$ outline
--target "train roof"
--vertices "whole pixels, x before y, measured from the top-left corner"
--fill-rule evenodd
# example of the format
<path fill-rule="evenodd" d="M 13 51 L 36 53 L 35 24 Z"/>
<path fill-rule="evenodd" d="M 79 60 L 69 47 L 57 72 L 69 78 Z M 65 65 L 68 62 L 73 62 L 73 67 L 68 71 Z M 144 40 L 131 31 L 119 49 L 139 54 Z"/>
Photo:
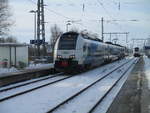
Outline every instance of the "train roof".
<path fill-rule="evenodd" d="M 70 34 L 77 35 L 82 35 L 84 39 L 87 39 L 95 41 L 102 42 L 103 44 L 103 41 L 101 39 L 93 37 L 88 36 L 88 34 L 80 33 L 72 31 L 70 31 L 63 34 L 64 35 Z M 114 45 L 120 47 L 125 47 L 118 44 L 114 44 L 111 42 L 104 42 L 107 44 Z"/>
<path fill-rule="evenodd" d="M 107 44 L 112 44 L 113 46 L 113 43 L 111 42 L 104 42 Z"/>
<path fill-rule="evenodd" d="M 86 34 L 76 32 L 72 31 L 70 31 L 63 34 L 64 35 L 70 34 L 77 35 L 82 35 L 83 37 L 83 38 L 96 41 L 101 42 L 102 42 L 102 40 L 98 38 L 91 37 Z"/>
<path fill-rule="evenodd" d="M 79 33 L 71 31 L 68 32 L 62 34 L 64 35 L 69 34 L 71 34 L 78 35 Z"/>
<path fill-rule="evenodd" d="M 114 46 L 125 47 L 119 44 L 114 44 L 111 42 L 104 42 L 107 44 L 116 45 Z"/>
<path fill-rule="evenodd" d="M 84 35 L 80 34 L 85 38 L 83 39 L 87 39 L 95 41 L 102 42 L 102 40 L 98 38 L 95 38 Z"/>
<path fill-rule="evenodd" d="M 119 44 L 113 44 L 120 47 L 125 47 Z"/>

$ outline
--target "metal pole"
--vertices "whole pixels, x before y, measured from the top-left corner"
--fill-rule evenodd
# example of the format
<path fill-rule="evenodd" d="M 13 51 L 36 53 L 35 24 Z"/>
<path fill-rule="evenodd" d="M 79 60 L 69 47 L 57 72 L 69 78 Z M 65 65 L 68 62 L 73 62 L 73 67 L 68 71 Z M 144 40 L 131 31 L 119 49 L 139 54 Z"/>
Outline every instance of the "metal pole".
<path fill-rule="evenodd" d="M 42 44 L 43 47 L 43 53 L 42 51 L 44 57 L 46 54 L 45 39 L 45 27 L 44 12 L 44 1 L 42 0 L 38 0 L 37 7 L 38 7 L 37 10 L 38 8 L 37 17 L 37 39 L 38 45 L 37 43 L 38 47 L 38 56 L 40 56 L 40 45 Z M 42 38 L 42 43 L 40 41 L 41 41 Z"/>
<path fill-rule="evenodd" d="M 16 57 L 17 56 L 16 51 L 16 46 L 14 47 L 15 51 L 14 50 L 15 54 L 15 57 L 14 55 L 15 59 L 15 67 L 18 67 L 16 66 L 17 62 Z"/>
<path fill-rule="evenodd" d="M 126 43 L 128 43 L 128 33 L 126 33 Z"/>
<path fill-rule="evenodd" d="M 9 56 L 10 54 L 9 59 L 10 59 L 9 62 L 9 68 L 11 68 L 11 64 L 12 66 L 11 61 L 11 46 L 9 46 Z"/>
<path fill-rule="evenodd" d="M 110 43 L 111 41 L 111 32 L 110 34 Z"/>
<path fill-rule="evenodd" d="M 36 10 L 31 10 L 30 13 L 34 13 L 34 39 L 36 42 L 36 32 L 37 34 L 36 29 L 36 16 L 37 10 L 35 11 Z M 36 55 L 36 43 L 34 43 L 34 58 Z"/>
<path fill-rule="evenodd" d="M 41 15 L 41 5 L 39 4 L 41 4 L 40 0 L 38 0 L 37 7 L 38 11 L 37 9 L 37 56 L 40 56 L 40 43 L 39 45 L 40 40 L 41 28 L 40 30 L 41 21 L 41 17 L 40 19 Z"/>
<path fill-rule="evenodd" d="M 133 41 L 133 49 L 134 47 L 134 39 Z"/>
<path fill-rule="evenodd" d="M 71 23 L 67 23 L 66 26 L 66 32 L 70 31 L 69 30 L 69 25 L 71 25 Z"/>
<path fill-rule="evenodd" d="M 36 41 L 36 15 L 37 11 L 35 11 L 34 16 L 34 40 Z M 34 45 L 34 57 L 36 57 L 36 43 Z"/>
<path fill-rule="evenodd" d="M 42 33 L 43 47 L 43 56 L 46 56 L 46 52 L 45 39 L 45 24 L 44 11 L 44 2 L 45 1 L 41 0 L 41 4 L 42 18 Z"/>
<path fill-rule="evenodd" d="M 68 22 L 66 25 L 66 32 L 68 32 Z"/>
<path fill-rule="evenodd" d="M 101 28 L 102 26 L 101 30 L 102 28 L 102 35 L 101 33 L 102 37 L 102 42 L 104 42 L 104 28 L 103 23 L 104 21 L 102 16 L 101 21 L 101 26 L 102 24 Z"/>

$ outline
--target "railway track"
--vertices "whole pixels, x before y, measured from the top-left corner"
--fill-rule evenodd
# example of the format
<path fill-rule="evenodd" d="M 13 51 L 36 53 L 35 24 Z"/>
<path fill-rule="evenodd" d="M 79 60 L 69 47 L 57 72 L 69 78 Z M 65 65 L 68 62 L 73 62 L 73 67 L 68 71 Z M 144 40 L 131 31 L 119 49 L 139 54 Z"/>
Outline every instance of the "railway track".
<path fill-rule="evenodd" d="M 0 93 L 6 91 L 17 88 L 27 85 L 38 82 L 52 78 L 56 77 L 62 74 L 63 73 L 58 73 L 54 75 L 50 75 L 45 77 L 41 77 L 37 79 L 25 81 L 26 82 L 16 83 L 17 84 L 7 86 L 0 88 Z"/>
<path fill-rule="evenodd" d="M 129 63 L 132 62 L 130 66 L 126 69 L 118 79 L 109 89 L 99 100 L 95 103 L 91 109 L 87 112 L 85 113 L 92 113 L 93 111 L 97 106 L 98 104 L 99 106 L 99 102 L 100 104 L 103 100 L 116 85 L 125 74 L 133 65 L 137 60 L 133 59 L 131 60 L 130 60 L 127 62 L 121 65 L 114 69 L 113 70 L 102 77 L 101 77 L 92 83 L 90 84 L 86 87 L 78 92 L 67 99 L 63 101 L 54 107 L 50 109 L 47 113 L 57 112 L 59 109 L 59 108 L 63 107 L 61 108 L 65 108 L 65 105 L 70 106 L 68 105 L 71 100 L 75 99 L 82 94 L 95 85 L 100 82 L 104 80 L 102 79 L 105 79 L 110 75 L 116 71 L 117 71 L 124 66 L 125 66 Z M 64 111 L 59 111 L 62 112 Z"/>
<path fill-rule="evenodd" d="M 32 69 L 22 70 L 18 71 L 20 72 L 15 72 L 6 74 L 2 74 L 0 77 L 0 89 L 3 87 L 5 87 L 15 84 L 23 82 L 31 79 L 33 78 L 37 79 L 35 78 L 40 77 L 47 75 L 56 73 L 54 71 L 54 69 L 49 67 L 50 68 L 44 68 L 34 69 L 30 70 Z"/>
<path fill-rule="evenodd" d="M 88 100 L 88 96 L 87 96 L 89 93 L 92 89 L 92 94 L 90 98 L 96 97 L 98 93 L 93 93 L 93 88 L 95 91 L 97 84 L 96 86 L 97 83 L 99 88 L 100 87 L 99 83 L 103 83 L 101 82 L 105 80 L 105 78 L 110 77 L 111 79 L 111 73 L 115 72 L 121 68 L 122 66 L 127 67 L 126 64 L 130 64 L 134 62 L 133 58 L 125 59 L 121 61 L 117 61 L 111 64 L 106 65 L 100 68 L 95 69 L 85 73 L 73 76 L 63 76 L 63 73 L 58 76 L 50 78 L 49 80 L 45 80 L 33 83 L 23 86 L 0 92 L 0 105 L 2 105 L 3 111 L 13 111 L 13 109 L 15 113 L 15 109 L 11 108 L 8 110 L 7 106 L 11 106 L 15 104 L 19 105 L 20 103 L 20 99 L 23 99 L 22 104 L 26 104 L 25 105 L 24 107 L 19 106 L 17 113 L 24 111 L 24 113 L 28 111 L 35 112 L 44 113 L 48 112 L 49 113 L 53 112 L 60 113 L 64 112 L 65 113 L 70 113 L 71 111 L 72 110 L 67 110 L 70 112 L 66 112 L 66 109 L 71 107 L 69 106 L 73 104 L 75 105 L 72 108 L 75 108 L 77 105 L 79 109 L 76 113 L 86 113 L 88 112 L 82 112 L 83 107 L 81 107 L 83 103 L 86 106 L 87 103 L 90 104 L 87 102 L 83 102 L 87 100 Z M 96 103 L 100 100 L 100 96 L 96 101 L 96 102 L 91 105 L 92 107 L 96 105 Z M 77 101 L 78 99 L 79 103 L 75 104 L 74 101 Z M 71 79 L 63 79 L 65 77 L 69 77 Z M 33 106 L 33 109 L 30 109 L 30 105 L 31 106 L 34 105 L 36 106 Z M 86 111 L 90 108 L 91 107 L 86 107 Z M 25 89 L 25 87 L 30 87 L 29 89 Z M 28 105 L 28 101 L 29 103 L 31 99 L 35 101 L 31 101 Z M 6 88 L 9 88 L 14 86 L 10 86 Z M 43 79 L 48 78 L 46 77 L 44 78 L 40 78 Z M 41 82 L 45 82 L 42 85 Z M 62 79 L 62 80 L 59 81 L 59 79 Z M 82 101 L 82 104 L 79 102 Z M 41 79 L 37 79 L 35 80 L 39 80 Z M 99 108 L 99 105 L 98 107 L 95 108 Z M 24 84 L 26 83 L 21 83 Z M 69 89 L 67 88 L 70 87 Z M 82 95 L 87 95 L 85 96 Z"/>
<path fill-rule="evenodd" d="M 3 88 L 0 88 L 0 102 L 10 99 L 14 97 L 18 97 L 17 96 L 25 94 L 41 88 L 51 85 L 56 83 L 70 78 L 74 76 L 73 75 L 69 76 L 71 75 L 67 76 L 63 76 L 62 77 L 63 73 L 58 73 L 58 74 L 46 77 L 44 77 L 40 79 L 32 80 L 28 82 L 17 83 L 17 85 L 7 86 Z M 38 85 L 38 83 L 41 83 L 39 82 L 45 82 L 44 83 Z M 26 88 L 24 90 L 24 87 L 28 87 Z M 33 84 L 34 84 L 36 85 L 33 86 Z M 31 88 L 30 85 L 32 85 L 32 86 Z M 49 81 L 47 82 L 44 81 Z M 19 88 L 19 92 L 18 90 Z"/>
<path fill-rule="evenodd" d="M 134 64 L 133 62 L 122 74 L 118 79 L 109 89 L 103 96 L 99 99 L 91 109 L 92 110 L 90 110 L 86 113 L 93 113 L 93 112 L 97 106 L 101 103 L 103 103 L 101 102 L 105 99 L 103 98 L 107 98 L 106 97 L 113 89 L 114 88 L 115 88 L 118 83 L 129 70 Z M 136 61 L 135 60 L 135 62 L 136 62 Z"/>
<path fill-rule="evenodd" d="M 14 97 L 16 97 L 20 95 L 22 95 L 26 93 L 28 93 L 35 90 L 42 88 L 47 86 L 58 82 L 61 81 L 68 79 L 74 76 L 62 76 L 62 72 L 61 74 L 59 74 L 49 77 L 38 80 L 23 84 L 8 88 L 4 89 L 1 90 L 0 95 L 0 102 L 10 99 Z M 39 85 L 35 84 L 35 86 L 31 87 L 28 88 L 22 91 L 15 92 L 14 89 L 18 90 L 18 88 L 19 88 L 23 89 L 21 88 L 25 86 L 27 87 L 29 85 L 33 85 L 33 84 L 38 82 L 44 82 L 44 83 Z M 47 80 L 51 80 L 47 82 L 44 81 Z M 5 94 L 9 92 L 9 95 Z"/>

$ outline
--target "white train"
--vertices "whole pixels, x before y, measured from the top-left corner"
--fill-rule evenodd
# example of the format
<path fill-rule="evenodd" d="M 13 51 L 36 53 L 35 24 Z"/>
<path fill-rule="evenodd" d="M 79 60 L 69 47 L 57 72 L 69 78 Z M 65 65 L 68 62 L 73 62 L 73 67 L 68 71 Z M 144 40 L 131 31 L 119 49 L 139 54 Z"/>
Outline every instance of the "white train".
<path fill-rule="evenodd" d="M 139 48 L 140 47 L 135 47 L 134 50 L 134 57 L 140 57 L 141 55 Z"/>
<path fill-rule="evenodd" d="M 99 39 L 93 39 L 89 37 L 86 35 L 74 32 L 69 32 L 62 34 L 57 40 L 54 49 L 54 65 L 56 70 L 67 71 L 65 70 L 76 69 L 89 68 L 97 66 L 107 61 L 115 60 L 123 58 L 125 55 L 125 47 L 123 47 L 119 45 L 115 45 L 101 42 Z"/>

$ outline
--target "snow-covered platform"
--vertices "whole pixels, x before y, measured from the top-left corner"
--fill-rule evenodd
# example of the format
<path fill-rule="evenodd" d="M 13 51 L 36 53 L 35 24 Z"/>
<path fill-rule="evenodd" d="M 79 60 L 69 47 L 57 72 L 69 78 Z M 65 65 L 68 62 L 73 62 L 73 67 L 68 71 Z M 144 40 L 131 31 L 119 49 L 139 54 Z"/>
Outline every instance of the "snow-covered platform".
<path fill-rule="evenodd" d="M 148 87 L 150 91 L 150 58 L 149 58 L 145 56 L 144 59 L 145 64 L 144 67 L 146 78 L 148 81 Z"/>
<path fill-rule="evenodd" d="M 13 67 L 11 68 L 0 68 L 0 78 L 11 76 L 18 74 L 31 72 L 34 71 L 40 70 L 49 69 L 53 68 L 53 64 L 52 63 L 50 64 L 32 64 L 27 67 L 24 69 L 23 70 L 19 70 Z"/>
<path fill-rule="evenodd" d="M 0 86 L 6 85 L 8 84 L 17 82 L 27 80 L 33 78 L 35 78 L 41 76 L 47 75 L 53 72 L 54 71 L 53 64 L 38 64 L 34 65 L 28 65 L 30 66 L 23 70 L 18 70 L 14 68 L 7 69 L 5 68 L 6 69 L 2 68 L 0 70 Z"/>
<path fill-rule="evenodd" d="M 135 67 L 132 71 L 130 75 L 119 93 L 115 100 L 112 104 L 107 113 L 142 113 L 150 113 L 150 59 L 145 56 L 142 56 L 139 61 Z"/>
<path fill-rule="evenodd" d="M 144 56 L 143 60 L 144 58 L 144 75 L 142 79 L 142 94 L 141 99 L 142 97 L 141 104 L 142 102 L 141 109 L 141 113 L 150 113 L 150 58 L 149 58 L 145 56 Z"/>

